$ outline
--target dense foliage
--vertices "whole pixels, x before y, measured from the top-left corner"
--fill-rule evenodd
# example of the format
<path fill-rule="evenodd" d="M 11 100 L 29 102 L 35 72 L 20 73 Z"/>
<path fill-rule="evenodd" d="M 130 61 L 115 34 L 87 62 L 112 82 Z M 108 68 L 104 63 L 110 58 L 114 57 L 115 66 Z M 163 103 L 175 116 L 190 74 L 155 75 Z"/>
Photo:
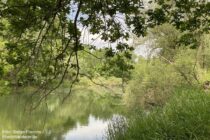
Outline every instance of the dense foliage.
<path fill-rule="evenodd" d="M 124 47 L 130 47 L 118 40 L 129 39 L 130 31 L 139 36 L 145 36 L 147 28 L 167 22 L 169 22 L 182 31 L 186 31 L 182 37 L 181 42 L 187 45 L 197 43 L 193 36 L 209 30 L 209 3 L 202 1 L 169 1 L 165 0 L 151 1 L 128 0 L 118 1 L 106 0 L 108 1 L 92 0 L 44 0 L 40 0 L 36 1 L 32 0 L 5 0 L 0 2 L 0 15 L 1 39 L 3 42 L 1 45 L 1 64 L 0 73 L 6 77 L 11 77 L 7 79 L 12 85 L 21 85 L 29 83 L 33 83 L 46 88 L 55 79 L 60 79 L 61 84 L 69 71 L 72 71 L 72 83 L 76 82 L 79 76 L 80 67 L 78 57 L 78 51 L 85 49 L 87 45 L 82 44 L 80 40 L 82 28 L 87 28 L 91 34 L 99 34 L 102 40 L 110 42 L 119 42 L 116 48 L 121 53 Z M 119 68 L 123 67 L 124 71 L 129 70 L 131 65 L 119 64 Z M 107 49 L 107 56 L 114 56 L 112 50 Z M 125 58 L 131 57 L 125 51 Z M 121 58 L 115 58 L 121 60 Z"/>
<path fill-rule="evenodd" d="M 210 137 L 209 120 L 210 63 L 210 36 L 209 32 L 210 26 L 210 3 L 204 0 L 97 0 L 0 0 L 0 95 L 15 93 L 22 90 L 27 87 L 32 88 L 33 94 L 29 95 L 30 96 L 26 102 L 30 102 L 29 110 L 35 109 L 45 101 L 47 106 L 47 97 L 59 88 L 67 89 L 61 86 L 66 83 L 68 86 L 68 92 L 62 92 L 59 96 L 59 103 L 63 103 L 70 94 L 74 91 L 73 87 L 83 90 L 83 87 L 92 88 L 90 82 L 96 86 L 96 90 L 94 88 L 90 90 L 96 92 L 100 98 L 114 96 L 122 98 L 127 108 L 127 120 L 123 119 L 112 123 L 108 131 L 108 139 L 207 139 Z M 107 46 L 96 46 L 82 41 L 84 30 L 93 35 L 97 35 L 100 40 L 110 44 Z M 141 47 L 142 43 L 150 53 L 150 54 L 144 58 L 132 53 L 136 48 Z M 105 88 L 112 92 L 111 96 L 100 94 Z M 133 44 L 126 43 L 134 36 Z M 118 94 L 113 94 L 116 87 Z M 101 78 L 105 81 L 106 85 L 101 82 Z M 119 82 L 121 86 L 121 90 L 119 92 Z M 68 123 L 72 123 L 71 118 Z"/>
<path fill-rule="evenodd" d="M 208 111 L 209 105 L 209 86 L 205 84 L 209 82 L 209 53 L 205 53 L 210 50 L 209 41 L 205 38 L 209 38 L 209 34 L 203 34 L 199 37 L 197 37 L 197 45 L 196 49 L 188 45 L 181 44 L 179 43 L 183 33 L 174 28 L 167 23 L 150 30 L 150 35 L 142 41 L 153 40 L 149 46 L 151 49 L 151 53 L 156 54 L 152 57 L 148 57 L 148 59 L 140 58 L 138 63 L 135 66 L 132 77 L 127 87 L 127 91 L 124 99 L 132 115 L 129 115 L 127 120 L 118 120 L 110 124 L 108 132 L 108 139 L 167 139 L 198 139 L 200 140 L 209 138 L 209 120 L 210 112 Z"/>

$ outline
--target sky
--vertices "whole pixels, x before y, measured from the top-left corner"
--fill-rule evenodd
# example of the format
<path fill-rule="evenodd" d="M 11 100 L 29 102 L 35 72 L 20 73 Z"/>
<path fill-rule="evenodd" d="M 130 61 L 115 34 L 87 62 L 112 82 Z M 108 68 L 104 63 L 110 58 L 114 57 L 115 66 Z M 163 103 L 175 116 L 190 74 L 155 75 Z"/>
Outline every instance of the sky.
<path fill-rule="evenodd" d="M 91 45 L 96 46 L 96 48 L 100 48 L 109 47 L 115 48 L 118 42 L 112 43 L 105 41 L 101 39 L 99 34 L 91 34 L 87 28 L 86 29 L 80 24 L 78 24 L 78 28 L 80 29 L 81 33 L 81 37 L 80 39 L 81 43 Z M 151 49 L 149 47 L 148 42 L 146 42 L 137 46 L 133 46 L 135 40 L 132 34 L 130 34 L 130 38 L 128 40 L 122 39 L 118 41 L 119 42 L 127 43 L 135 48 L 134 53 L 143 57 L 148 57 L 149 53 Z M 68 18 L 72 20 L 74 19 L 76 13 L 74 12 L 77 11 L 77 5 L 73 4 L 70 5 L 72 5 L 70 15 L 68 15 Z M 119 13 L 119 14 L 116 15 L 121 18 L 118 19 L 121 24 L 127 29 L 125 30 L 129 30 L 126 26 L 123 15 Z M 87 18 L 87 16 L 85 15 L 79 15 L 79 17 Z M 147 3 L 148 0 L 143 0 L 145 3 Z M 145 7 L 146 8 L 148 8 L 148 5 L 146 4 Z"/>

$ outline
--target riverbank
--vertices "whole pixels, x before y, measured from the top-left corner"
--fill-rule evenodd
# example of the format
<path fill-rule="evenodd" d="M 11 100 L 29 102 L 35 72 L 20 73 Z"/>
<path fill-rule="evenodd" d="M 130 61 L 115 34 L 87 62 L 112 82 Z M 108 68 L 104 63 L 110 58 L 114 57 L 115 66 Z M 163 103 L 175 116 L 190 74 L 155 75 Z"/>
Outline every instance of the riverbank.
<path fill-rule="evenodd" d="M 128 118 L 126 122 L 121 121 L 112 123 L 113 125 L 109 127 L 109 135 L 108 140 L 137 140 L 142 139 L 140 140 L 159 139 L 166 139 L 181 140 L 179 139 L 188 140 L 192 139 L 203 140 L 208 140 L 210 136 L 210 120 L 209 122 L 210 114 L 209 110 L 210 106 L 210 94 L 203 91 L 199 89 L 190 87 L 184 87 L 174 90 L 174 94 L 164 107 L 157 107 L 150 111 L 151 112 L 146 112 L 138 109 Z"/>

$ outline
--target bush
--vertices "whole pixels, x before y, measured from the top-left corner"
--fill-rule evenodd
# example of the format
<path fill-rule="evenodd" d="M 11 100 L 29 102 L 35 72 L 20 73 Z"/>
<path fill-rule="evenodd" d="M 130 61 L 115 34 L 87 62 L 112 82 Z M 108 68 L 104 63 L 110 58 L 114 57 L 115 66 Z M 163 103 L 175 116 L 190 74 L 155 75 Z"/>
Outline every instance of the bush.
<path fill-rule="evenodd" d="M 127 89 L 127 93 L 125 96 L 125 100 L 129 107 L 130 108 L 142 106 L 146 108 L 147 108 L 153 105 L 158 106 L 162 106 L 167 100 L 171 95 L 171 91 L 177 86 L 181 85 L 182 84 L 186 84 L 186 83 L 182 78 L 179 73 L 175 70 L 173 66 L 169 65 L 166 63 L 162 62 L 158 59 L 156 59 L 149 62 L 145 60 L 140 61 L 140 62 L 136 67 L 135 71 L 133 72 L 133 76 L 131 81 L 130 81 Z"/>
<path fill-rule="evenodd" d="M 9 94 L 11 91 L 11 87 L 9 87 L 9 82 L 4 80 L 0 80 L 0 96 Z"/>

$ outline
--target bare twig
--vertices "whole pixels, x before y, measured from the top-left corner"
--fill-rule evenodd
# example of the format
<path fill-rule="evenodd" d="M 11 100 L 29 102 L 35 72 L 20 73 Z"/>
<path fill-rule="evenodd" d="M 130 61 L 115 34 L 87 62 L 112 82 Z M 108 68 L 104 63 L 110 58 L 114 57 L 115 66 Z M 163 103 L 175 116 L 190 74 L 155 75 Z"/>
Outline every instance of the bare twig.
<path fill-rule="evenodd" d="M 69 95 L 71 94 L 73 85 L 75 84 L 78 79 L 79 75 L 79 69 L 80 71 L 78 56 L 79 40 L 77 28 L 77 22 L 80 12 L 82 4 L 82 0 L 80 0 L 79 5 L 78 3 L 78 7 L 74 20 L 74 33 L 75 43 L 74 50 L 76 58 L 76 64 L 77 70 L 75 78 L 71 84 L 69 92 L 63 99 L 62 103 L 64 103 L 64 102 Z"/>
<path fill-rule="evenodd" d="M 92 53 L 88 51 L 83 49 L 83 51 L 96 58 L 102 60 L 104 58 L 101 58 Z"/>
<path fill-rule="evenodd" d="M 92 77 L 86 74 L 82 73 L 80 73 L 81 76 L 85 76 L 86 77 L 94 84 L 98 86 L 100 86 L 112 91 L 114 93 L 116 93 L 114 90 L 107 86 L 101 83 L 98 83 L 94 81 Z"/>
<path fill-rule="evenodd" d="M 192 83 L 191 82 L 185 74 L 185 73 L 181 71 L 178 67 L 174 65 L 174 63 L 164 57 L 160 55 L 159 54 L 160 57 L 170 64 L 174 66 L 174 67 L 181 75 L 182 76 L 183 76 L 186 82 L 190 85 L 192 85 Z"/>

